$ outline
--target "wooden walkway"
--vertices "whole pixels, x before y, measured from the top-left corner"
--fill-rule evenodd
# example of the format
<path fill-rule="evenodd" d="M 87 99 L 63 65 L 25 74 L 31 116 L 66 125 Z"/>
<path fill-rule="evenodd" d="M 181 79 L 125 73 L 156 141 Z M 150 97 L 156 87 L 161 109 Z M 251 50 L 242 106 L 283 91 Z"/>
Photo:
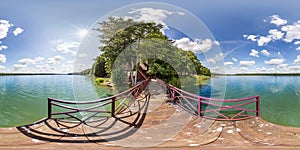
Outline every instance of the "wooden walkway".
<path fill-rule="evenodd" d="M 237 149 L 300 149 L 300 128 L 294 128 L 275 125 L 258 118 L 240 121 L 214 121 L 200 118 L 187 113 L 171 103 L 167 102 L 167 98 L 164 90 L 158 83 L 152 81 L 148 86 L 151 95 L 150 99 L 144 98 L 137 101 L 135 105 L 131 106 L 128 112 L 118 115 L 114 118 L 110 117 L 102 121 L 89 124 L 89 126 L 83 124 L 75 128 L 69 129 L 65 129 L 58 127 L 56 122 L 50 119 L 44 120 L 34 124 L 15 128 L 0 128 L 0 149 L 62 149 L 66 150 L 71 149 L 108 149 L 115 150 L 142 147 L 145 149 Z"/>

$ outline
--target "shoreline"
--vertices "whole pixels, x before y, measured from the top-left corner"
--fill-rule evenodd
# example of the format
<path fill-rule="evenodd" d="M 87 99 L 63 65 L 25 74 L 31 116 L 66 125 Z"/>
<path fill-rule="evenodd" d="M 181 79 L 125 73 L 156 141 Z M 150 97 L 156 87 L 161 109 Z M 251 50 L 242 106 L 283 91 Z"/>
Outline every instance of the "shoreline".
<path fill-rule="evenodd" d="M 260 73 L 252 74 L 248 73 L 250 74 L 244 73 L 246 74 L 212 74 L 215 76 L 300 76 L 300 73 Z"/>
<path fill-rule="evenodd" d="M 68 74 L 70 73 L 65 74 L 61 73 L 0 73 L 0 76 L 11 76 L 26 75 L 74 75 L 72 74 Z"/>

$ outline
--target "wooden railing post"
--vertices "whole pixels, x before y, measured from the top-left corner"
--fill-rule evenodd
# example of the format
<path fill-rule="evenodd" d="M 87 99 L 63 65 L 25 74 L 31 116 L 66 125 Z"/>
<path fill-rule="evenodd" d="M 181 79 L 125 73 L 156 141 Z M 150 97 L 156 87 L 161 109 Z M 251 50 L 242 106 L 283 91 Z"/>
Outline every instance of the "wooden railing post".
<path fill-rule="evenodd" d="M 197 107 L 198 111 L 197 109 L 198 113 L 198 117 L 201 117 L 201 99 L 199 95 L 198 97 L 198 109 Z"/>
<path fill-rule="evenodd" d="M 112 103 L 111 106 L 112 104 L 111 111 L 111 117 L 115 117 L 115 103 L 116 97 L 113 97 L 112 99 Z"/>
<path fill-rule="evenodd" d="M 52 99 L 48 98 L 48 119 L 52 118 L 51 117 L 52 109 L 51 100 Z"/>
<path fill-rule="evenodd" d="M 256 116 L 259 117 L 260 117 L 260 111 L 261 113 L 260 106 L 260 96 L 257 96 L 256 99 L 257 100 L 256 105 Z"/>

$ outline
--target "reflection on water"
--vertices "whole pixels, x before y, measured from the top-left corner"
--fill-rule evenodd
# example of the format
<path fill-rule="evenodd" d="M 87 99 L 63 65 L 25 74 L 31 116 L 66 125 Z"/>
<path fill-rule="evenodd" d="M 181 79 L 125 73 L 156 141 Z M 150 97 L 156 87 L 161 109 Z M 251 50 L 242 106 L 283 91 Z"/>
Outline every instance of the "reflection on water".
<path fill-rule="evenodd" d="M 226 77 L 212 78 L 213 82 L 222 82 L 226 79 L 226 86 L 225 99 L 232 99 L 251 96 L 256 95 L 260 95 L 261 99 L 261 113 L 263 118 L 274 123 L 283 125 L 300 127 L 300 116 L 299 118 L 300 110 L 300 76 L 230 76 Z M 211 89 L 217 88 L 209 84 L 205 86 L 202 86 L 200 90 L 200 94 L 204 96 L 217 94 Z M 211 94 L 207 94 L 211 92 L 213 91 Z"/>
<path fill-rule="evenodd" d="M 11 126 L 16 126 L 31 123 L 47 116 L 47 98 L 52 97 L 62 99 L 83 101 L 81 100 L 90 100 L 108 96 L 111 95 L 111 90 L 105 87 L 95 87 L 91 78 L 84 76 L 74 76 L 60 75 L 46 76 L 38 75 L 36 76 L 0 76 L 0 127 Z M 217 98 L 224 98 L 231 99 L 259 95 L 261 96 L 261 109 L 262 117 L 267 120 L 277 124 L 300 127 L 300 108 L 300 76 L 231 76 L 227 77 L 212 78 L 207 85 L 202 86 L 199 93 L 203 96 Z M 224 85 L 226 79 L 226 88 L 224 88 L 225 84 Z"/>
<path fill-rule="evenodd" d="M 110 93 L 109 89 L 105 87 L 94 87 L 90 77 L 82 76 L 54 75 L 34 75 L 32 76 L 0 76 L 0 127 L 13 126 L 23 125 L 34 122 L 47 116 L 47 98 L 50 97 L 61 99 L 72 100 L 86 100 L 97 99 L 101 97 L 105 97 L 106 93 Z M 94 94 L 99 91 L 99 94 Z"/>

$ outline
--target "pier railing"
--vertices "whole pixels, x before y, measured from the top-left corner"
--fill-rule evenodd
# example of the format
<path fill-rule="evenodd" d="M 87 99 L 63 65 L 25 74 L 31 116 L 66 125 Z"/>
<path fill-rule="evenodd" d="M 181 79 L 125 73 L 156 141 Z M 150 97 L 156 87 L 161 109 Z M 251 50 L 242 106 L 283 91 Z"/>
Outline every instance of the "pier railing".
<path fill-rule="evenodd" d="M 186 111 L 196 116 L 209 119 L 217 120 L 230 121 L 234 121 L 252 118 L 255 117 L 260 117 L 260 96 L 253 96 L 245 98 L 233 99 L 217 99 L 204 97 L 193 94 L 166 83 L 167 91 L 169 97 L 173 102 Z M 164 81 L 159 81 L 162 82 Z"/>
<path fill-rule="evenodd" d="M 87 101 L 73 101 L 61 100 L 53 98 L 48 98 L 48 119 L 53 119 L 61 121 L 59 122 L 71 123 L 80 122 L 75 126 L 77 126 L 83 123 L 84 124 L 92 122 L 96 122 L 101 120 L 106 117 L 114 117 L 118 114 L 123 112 L 125 110 L 131 105 L 132 105 L 137 98 L 145 89 L 149 81 L 149 79 L 143 81 L 135 86 L 125 91 L 113 96 L 97 100 Z"/>

